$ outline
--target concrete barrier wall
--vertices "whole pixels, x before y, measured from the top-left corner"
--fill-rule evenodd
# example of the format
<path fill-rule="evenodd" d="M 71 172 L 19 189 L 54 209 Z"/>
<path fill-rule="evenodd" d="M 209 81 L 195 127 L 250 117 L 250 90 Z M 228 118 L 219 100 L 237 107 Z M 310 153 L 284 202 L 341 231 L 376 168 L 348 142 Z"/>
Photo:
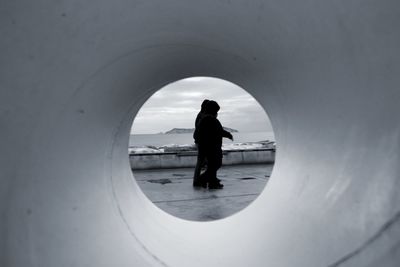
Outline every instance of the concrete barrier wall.
<path fill-rule="evenodd" d="M 129 155 L 130 164 L 132 169 L 136 170 L 145 169 L 179 168 L 195 167 L 197 156 L 197 152 L 171 152 L 171 153 L 133 154 Z M 251 164 L 270 163 L 274 163 L 275 159 L 275 149 L 260 149 L 258 150 L 243 150 L 223 151 L 223 165 Z"/>

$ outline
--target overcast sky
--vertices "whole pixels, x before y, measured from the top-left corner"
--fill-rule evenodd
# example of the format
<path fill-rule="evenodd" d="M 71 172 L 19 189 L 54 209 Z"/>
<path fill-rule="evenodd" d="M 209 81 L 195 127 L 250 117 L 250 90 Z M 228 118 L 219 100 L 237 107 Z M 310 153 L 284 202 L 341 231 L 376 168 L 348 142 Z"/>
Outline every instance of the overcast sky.
<path fill-rule="evenodd" d="M 194 128 L 194 122 L 203 100 L 208 99 L 217 101 L 221 108 L 218 114 L 218 118 L 223 126 L 236 129 L 240 132 L 249 132 L 272 131 L 269 119 L 264 110 L 254 98 L 241 88 L 234 84 L 220 79 L 205 77 L 195 77 L 185 79 L 169 84 L 158 91 L 151 97 L 147 101 L 139 111 L 133 123 L 131 133 L 136 134 L 148 134 L 165 132 L 173 128 Z"/>

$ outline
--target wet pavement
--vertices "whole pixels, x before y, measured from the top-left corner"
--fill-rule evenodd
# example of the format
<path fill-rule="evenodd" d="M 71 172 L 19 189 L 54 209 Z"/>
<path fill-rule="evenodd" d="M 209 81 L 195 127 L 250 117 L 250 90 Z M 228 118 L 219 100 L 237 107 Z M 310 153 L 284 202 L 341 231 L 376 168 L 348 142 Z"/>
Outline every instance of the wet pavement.
<path fill-rule="evenodd" d="M 134 177 L 145 194 L 157 207 L 173 215 L 183 219 L 198 221 L 207 221 L 220 219 L 231 215 L 241 210 L 250 204 L 262 191 L 267 183 L 272 171 L 273 164 L 259 164 L 255 165 L 246 165 L 224 166 L 218 171 L 218 177 L 224 185 L 224 188 L 220 190 L 214 189 L 194 188 L 192 185 L 194 168 L 165 169 L 151 170 L 133 170 Z"/>

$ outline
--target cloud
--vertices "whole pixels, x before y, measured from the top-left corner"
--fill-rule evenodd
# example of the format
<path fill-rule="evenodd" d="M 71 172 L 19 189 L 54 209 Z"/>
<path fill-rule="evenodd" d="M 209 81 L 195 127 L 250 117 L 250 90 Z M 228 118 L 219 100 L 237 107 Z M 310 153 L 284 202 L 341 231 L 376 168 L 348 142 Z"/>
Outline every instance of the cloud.
<path fill-rule="evenodd" d="M 212 99 L 217 101 L 221 107 L 219 114 L 219 119 L 223 125 L 243 131 L 271 131 L 271 126 L 269 120 L 264 110 L 254 98 L 244 90 L 235 84 L 217 78 L 201 77 L 192 77 L 175 82 L 168 85 L 156 92 L 142 107 L 136 117 L 132 126 L 132 132 L 136 134 L 143 133 L 153 133 L 164 132 L 172 128 L 193 128 L 196 116 L 200 109 L 200 105 L 204 99 Z"/>
<path fill-rule="evenodd" d="M 204 77 L 189 77 L 191 78 L 187 78 L 181 81 L 187 83 L 194 82 L 204 82 L 204 80 L 208 78 Z"/>
<path fill-rule="evenodd" d="M 205 95 L 205 93 L 200 91 L 183 91 L 185 92 L 180 92 L 179 91 L 178 96 L 185 98 L 193 98 L 204 97 Z"/>

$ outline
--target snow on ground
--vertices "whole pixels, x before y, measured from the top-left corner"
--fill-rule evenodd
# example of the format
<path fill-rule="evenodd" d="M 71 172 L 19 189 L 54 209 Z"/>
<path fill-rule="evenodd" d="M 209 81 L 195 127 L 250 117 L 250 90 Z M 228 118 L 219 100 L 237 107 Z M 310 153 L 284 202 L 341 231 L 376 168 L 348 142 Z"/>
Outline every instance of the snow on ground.
<path fill-rule="evenodd" d="M 137 146 L 129 147 L 129 154 L 157 153 L 174 152 L 193 151 L 197 150 L 195 145 L 193 144 L 180 145 L 174 144 L 168 144 L 160 147 L 150 146 Z M 275 142 L 266 140 L 266 141 L 255 142 L 237 143 L 227 144 L 223 144 L 222 149 L 226 151 L 231 150 L 243 150 L 266 149 L 275 149 Z"/>

